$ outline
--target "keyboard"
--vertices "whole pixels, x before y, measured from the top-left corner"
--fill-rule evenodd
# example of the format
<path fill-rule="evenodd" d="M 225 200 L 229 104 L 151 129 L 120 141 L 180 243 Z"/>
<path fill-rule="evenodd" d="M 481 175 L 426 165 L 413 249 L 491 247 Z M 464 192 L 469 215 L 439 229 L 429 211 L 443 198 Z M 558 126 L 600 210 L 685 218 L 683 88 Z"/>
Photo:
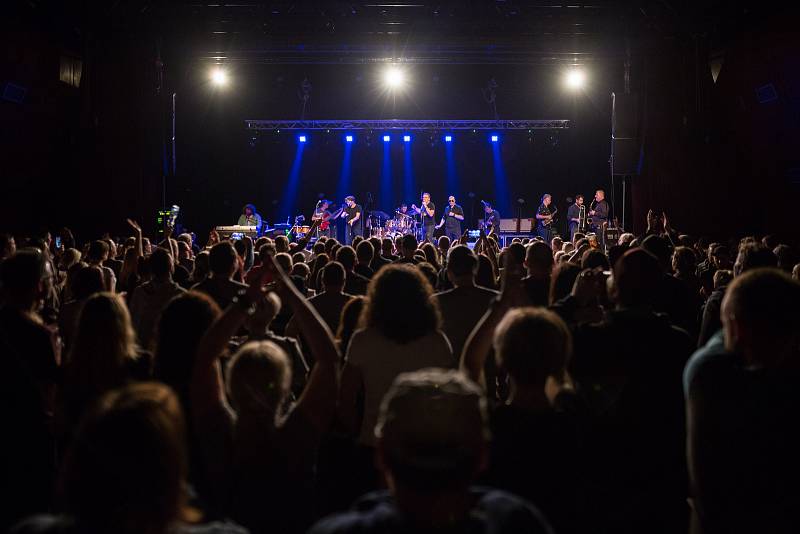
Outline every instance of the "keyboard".
<path fill-rule="evenodd" d="M 219 226 L 215 227 L 216 232 L 219 234 L 222 239 L 227 239 L 233 234 L 239 234 L 246 235 L 250 237 L 255 237 L 257 234 L 256 230 L 256 226 L 249 226 L 234 225 L 230 226 Z"/>

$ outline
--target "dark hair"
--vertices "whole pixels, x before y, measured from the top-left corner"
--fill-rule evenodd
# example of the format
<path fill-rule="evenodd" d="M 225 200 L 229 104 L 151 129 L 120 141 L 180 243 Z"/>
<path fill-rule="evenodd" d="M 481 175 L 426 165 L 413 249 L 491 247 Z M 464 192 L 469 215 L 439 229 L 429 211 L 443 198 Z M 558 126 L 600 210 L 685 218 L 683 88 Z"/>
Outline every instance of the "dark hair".
<path fill-rule="evenodd" d="M 570 294 L 578 276 L 582 270 L 582 267 L 572 262 L 564 262 L 558 264 L 554 269 L 551 280 L 549 300 L 550 305 L 564 298 Z"/>
<path fill-rule="evenodd" d="M 158 248 L 150 255 L 150 266 L 152 274 L 156 277 L 162 277 L 171 274 L 173 271 L 174 267 L 172 255 L 166 250 L 162 248 Z"/>
<path fill-rule="evenodd" d="M 243 207 L 242 212 L 244 214 L 248 208 L 251 210 L 252 214 L 256 215 L 256 209 L 254 205 L 255 204 L 249 203 Z"/>
<path fill-rule="evenodd" d="M 504 252 L 511 255 L 515 261 L 516 265 L 523 265 L 526 258 L 526 247 L 520 242 L 512 243 Z"/>
<path fill-rule="evenodd" d="M 173 388 L 178 394 L 184 408 L 188 410 L 189 386 L 197 352 L 200 341 L 213 322 L 221 313 L 221 309 L 213 299 L 204 293 L 197 291 L 191 291 L 175 297 L 166 305 L 161 313 L 157 326 L 154 365 L 154 377 Z"/>
<path fill-rule="evenodd" d="M 66 510 L 88 531 L 113 531 L 125 534 L 145 532 L 165 532 L 180 516 L 185 502 L 184 485 L 187 469 L 187 458 L 185 446 L 185 424 L 180 406 L 174 394 L 168 387 L 154 383 L 138 383 L 114 390 L 105 395 L 79 427 L 76 439 L 65 459 L 59 484 Z"/>
<path fill-rule="evenodd" d="M 352 271 L 355 265 L 355 261 L 356 257 L 355 250 L 350 246 L 342 246 L 336 253 L 336 261 L 342 264 L 346 271 L 348 272 Z"/>
<path fill-rule="evenodd" d="M 589 249 L 583 253 L 581 260 L 581 269 L 593 269 L 600 266 L 603 270 L 607 270 L 610 268 L 608 259 L 602 251 L 594 249 Z"/>
<path fill-rule="evenodd" d="M 344 354 L 346 351 L 352 336 L 358 328 L 359 321 L 365 305 L 366 299 L 362 296 L 355 296 L 347 302 L 341 311 L 339 325 L 336 334 L 336 339 L 339 345 L 340 351 Z"/>
<path fill-rule="evenodd" d="M 359 242 L 356 249 L 356 254 L 359 262 L 368 263 L 371 261 L 374 255 L 374 247 L 372 243 L 368 240 L 364 240 Z"/>
<path fill-rule="evenodd" d="M 749 242 L 747 242 L 740 246 L 739 251 L 734 266 L 734 275 L 738 276 L 746 271 L 761 267 L 777 267 L 778 263 L 778 258 L 772 251 L 762 245 Z"/>
<path fill-rule="evenodd" d="M 550 272 L 554 264 L 554 260 L 552 250 L 548 244 L 539 241 L 535 241 L 527 246 L 525 259 L 529 270 L 537 270 L 543 272 Z"/>
<path fill-rule="evenodd" d="M 330 287 L 339 287 L 344 284 L 346 275 L 344 267 L 340 262 L 335 261 L 326 264 L 322 271 L 322 282 L 326 289 Z"/>
<path fill-rule="evenodd" d="M 785 272 L 791 274 L 793 267 L 796 262 L 796 256 L 793 250 L 789 245 L 781 244 L 772 249 L 777 259 L 777 267 Z"/>
<path fill-rule="evenodd" d="M 448 270 L 456 277 L 471 275 L 473 277 L 476 275 L 478 267 L 478 260 L 474 252 L 465 245 L 457 245 L 449 249 L 447 265 Z"/>
<path fill-rule="evenodd" d="M 619 304 L 626 306 L 652 305 L 656 298 L 663 275 L 663 271 L 656 257 L 645 249 L 636 248 L 626 252 L 618 261 L 614 270 L 614 282 L 616 289 L 616 297 Z"/>
<path fill-rule="evenodd" d="M 641 244 L 641 248 L 649 252 L 657 258 L 663 270 L 669 269 L 671 265 L 671 258 L 672 250 L 670 242 L 668 240 L 657 235 L 650 235 L 643 240 Z"/>
<path fill-rule="evenodd" d="M 685 246 L 679 246 L 674 249 L 673 258 L 674 270 L 679 273 L 694 275 L 697 265 L 697 258 L 694 251 L 690 248 Z"/>
<path fill-rule="evenodd" d="M 404 344 L 424 336 L 440 328 L 441 320 L 438 304 L 430 298 L 433 292 L 429 282 L 418 269 L 403 265 L 388 265 L 379 271 L 372 280 L 368 288 L 367 303 L 361 318 L 362 326 L 375 328 L 385 337 L 395 342 Z M 405 317 L 402 327 L 398 328 L 397 317 Z"/>
<path fill-rule="evenodd" d="M 423 274 L 431 285 L 432 289 L 436 287 L 438 280 L 438 272 L 434 266 L 428 262 L 424 261 L 419 263 L 415 265 Z"/>
<path fill-rule="evenodd" d="M 418 245 L 417 239 L 413 235 L 409 234 L 402 237 L 402 246 L 403 250 L 416 250 Z"/>
<path fill-rule="evenodd" d="M 87 253 L 87 259 L 90 261 L 101 261 L 105 255 L 109 254 L 109 245 L 105 241 L 101 240 L 95 240 L 90 243 Z"/>
<path fill-rule="evenodd" d="M 26 294 L 36 290 L 45 273 L 45 258 L 41 251 L 31 248 L 19 249 L 16 254 L 4 260 L 0 265 L 0 279 L 4 292 L 20 295 Z"/>
<path fill-rule="evenodd" d="M 425 243 L 421 248 L 425 256 L 426 260 L 437 272 L 441 267 L 437 256 L 437 252 L 436 248 L 433 244 L 429 243 Z"/>
<path fill-rule="evenodd" d="M 72 278 L 70 288 L 70 292 L 73 299 L 80 301 L 88 298 L 93 294 L 101 292 L 105 290 L 105 283 L 103 273 L 99 267 L 93 266 L 86 266 L 78 269 Z"/>
<path fill-rule="evenodd" d="M 489 258 L 482 254 L 478 256 L 478 266 L 476 274 L 475 283 L 476 285 L 492 289 L 497 289 L 497 275 L 495 271 L 494 266 Z"/>
<path fill-rule="evenodd" d="M 227 241 L 223 241 L 214 245 L 210 250 L 209 255 L 209 263 L 210 271 L 216 276 L 221 276 L 228 277 L 231 273 L 237 261 L 237 254 L 231 243 Z"/>

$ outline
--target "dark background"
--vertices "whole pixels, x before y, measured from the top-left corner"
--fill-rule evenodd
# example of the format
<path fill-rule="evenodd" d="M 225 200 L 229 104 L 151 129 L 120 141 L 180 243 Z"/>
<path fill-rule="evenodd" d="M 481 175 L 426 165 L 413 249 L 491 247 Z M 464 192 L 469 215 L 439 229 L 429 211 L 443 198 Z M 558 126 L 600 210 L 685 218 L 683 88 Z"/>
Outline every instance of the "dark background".
<path fill-rule="evenodd" d="M 243 119 L 300 119 L 299 83 L 307 76 L 313 86 L 309 119 L 435 118 L 446 119 L 493 118 L 481 92 L 490 78 L 496 78 L 498 115 L 507 119 L 572 119 L 567 132 L 501 132 L 501 151 L 511 199 L 524 198 L 529 216 L 544 191 L 553 194 L 559 207 L 577 191 L 590 196 L 599 185 L 610 190 L 611 92 L 624 93 L 624 63 L 630 61 L 630 90 L 640 97 L 636 120 L 642 157 L 641 174 L 626 178 L 630 204 L 626 230 L 642 231 L 647 209 L 666 210 L 676 228 L 692 233 L 712 235 L 771 232 L 796 237 L 796 198 L 800 188 L 800 45 L 792 26 L 796 14 L 772 5 L 733 6 L 728 3 L 602 2 L 570 9 L 533 2 L 414 2 L 415 8 L 378 8 L 349 3 L 238 2 L 239 8 L 185 3 L 132 2 L 105 6 L 14 2 L 1 22 L 0 90 L 10 83 L 26 89 L 21 103 L 0 98 L 0 174 L 0 228 L 23 232 L 68 225 L 85 238 L 125 230 L 125 216 L 136 217 L 151 231 L 162 200 L 181 205 L 183 223 L 202 234 L 212 225 L 233 223 L 245 202 L 255 202 L 270 222 L 285 208 L 280 204 L 296 149 L 296 133 L 266 133 L 254 140 Z M 342 132 L 312 132 L 303 153 L 297 209 L 308 215 L 319 195 L 334 196 L 343 154 Z M 492 152 L 487 133 L 454 133 L 459 201 L 469 210 L 476 199 L 494 200 Z M 431 132 L 410 132 L 416 186 L 429 190 L 438 206 L 446 199 L 444 145 L 430 142 Z M 355 195 L 371 192 L 377 201 L 383 148 L 376 131 L 369 147 L 363 132 L 356 132 L 352 162 Z M 413 82 L 407 93 L 392 100 L 380 91 L 376 78 L 387 58 L 401 58 Z M 588 73 L 589 86 L 578 95 L 563 90 L 562 72 L 575 62 Z M 404 149 L 396 131 L 392 145 L 393 200 L 401 200 Z M 177 172 L 169 167 L 170 98 L 177 93 Z M 82 68 L 79 88 L 58 80 L 63 57 L 78 58 Z M 209 68 L 222 60 L 232 81 L 223 91 L 208 84 Z M 718 81 L 712 81 L 709 57 L 724 58 Z M 760 104 L 758 88 L 772 85 L 775 98 Z M 621 178 L 617 178 L 616 209 L 621 218 Z"/>

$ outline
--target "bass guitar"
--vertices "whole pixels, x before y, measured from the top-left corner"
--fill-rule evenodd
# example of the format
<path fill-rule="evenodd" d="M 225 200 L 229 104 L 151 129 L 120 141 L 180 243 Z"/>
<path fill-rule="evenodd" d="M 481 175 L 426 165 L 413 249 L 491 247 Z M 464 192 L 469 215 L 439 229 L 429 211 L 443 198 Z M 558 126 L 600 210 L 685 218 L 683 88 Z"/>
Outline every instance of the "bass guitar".
<path fill-rule="evenodd" d="M 324 231 L 328 229 L 330 225 L 332 220 L 334 220 L 339 217 L 340 217 L 345 208 L 345 204 L 343 206 L 333 213 L 327 213 L 320 218 L 321 223 L 319 225 L 320 230 Z"/>

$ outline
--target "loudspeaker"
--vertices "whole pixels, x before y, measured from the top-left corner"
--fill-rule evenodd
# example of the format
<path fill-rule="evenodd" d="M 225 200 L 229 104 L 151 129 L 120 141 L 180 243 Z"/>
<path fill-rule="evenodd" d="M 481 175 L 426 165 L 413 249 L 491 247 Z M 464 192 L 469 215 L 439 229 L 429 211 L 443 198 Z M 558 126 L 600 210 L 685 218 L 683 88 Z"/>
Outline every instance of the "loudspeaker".
<path fill-rule="evenodd" d="M 640 170 L 640 155 L 638 101 L 638 96 L 634 94 L 620 94 L 612 93 L 612 122 L 611 157 L 611 170 L 613 175 L 629 175 L 638 174 Z"/>

